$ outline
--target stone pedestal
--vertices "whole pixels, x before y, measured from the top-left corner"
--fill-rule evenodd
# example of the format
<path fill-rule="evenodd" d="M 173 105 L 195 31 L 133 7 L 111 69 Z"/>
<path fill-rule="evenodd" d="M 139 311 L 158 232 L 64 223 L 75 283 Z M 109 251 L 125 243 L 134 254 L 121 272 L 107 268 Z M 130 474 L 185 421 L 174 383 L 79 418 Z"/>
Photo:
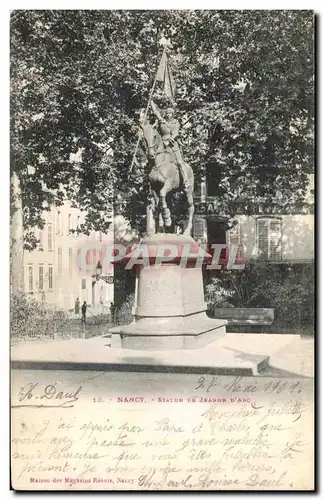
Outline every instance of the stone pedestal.
<path fill-rule="evenodd" d="M 192 238 L 181 235 L 157 234 L 143 241 L 141 245 L 142 252 L 146 265 L 138 265 L 135 304 L 133 311 L 133 320 L 131 324 L 114 328 L 109 331 L 113 334 L 119 334 L 121 339 L 121 347 L 128 349 L 152 350 L 196 349 L 218 339 L 226 333 L 226 320 L 209 319 L 206 314 L 207 306 L 204 299 L 202 272 L 202 263 L 210 260 L 211 256 L 204 251 Z M 132 253 L 125 258 L 129 261 L 136 254 Z M 164 262 L 162 256 L 166 256 L 171 260 Z M 172 251 L 168 249 L 171 245 Z"/>

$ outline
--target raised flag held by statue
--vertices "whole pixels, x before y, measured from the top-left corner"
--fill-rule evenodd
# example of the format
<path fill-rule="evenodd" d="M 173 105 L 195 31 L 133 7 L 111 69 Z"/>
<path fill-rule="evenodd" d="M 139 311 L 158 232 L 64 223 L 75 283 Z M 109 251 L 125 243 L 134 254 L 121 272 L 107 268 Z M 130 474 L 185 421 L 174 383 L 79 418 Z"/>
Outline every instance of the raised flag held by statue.
<path fill-rule="evenodd" d="M 164 90 L 166 94 L 172 105 L 174 105 L 176 87 L 174 79 L 170 62 L 168 59 L 167 52 L 168 48 L 171 48 L 171 42 L 163 37 L 162 37 L 159 43 L 163 48 L 163 52 L 159 64 L 149 96 L 146 108 L 144 112 L 141 117 L 141 121 L 144 123 L 146 119 L 156 85 L 157 82 L 162 82 Z M 137 141 L 134 151 L 133 158 L 129 170 L 129 174 L 132 170 L 135 162 L 141 135 L 139 135 Z"/>
<path fill-rule="evenodd" d="M 171 66 L 167 56 L 166 49 L 164 49 L 160 62 L 157 72 L 156 81 L 163 82 L 164 90 L 167 96 L 172 103 L 175 98 L 175 81 L 172 72 Z"/>

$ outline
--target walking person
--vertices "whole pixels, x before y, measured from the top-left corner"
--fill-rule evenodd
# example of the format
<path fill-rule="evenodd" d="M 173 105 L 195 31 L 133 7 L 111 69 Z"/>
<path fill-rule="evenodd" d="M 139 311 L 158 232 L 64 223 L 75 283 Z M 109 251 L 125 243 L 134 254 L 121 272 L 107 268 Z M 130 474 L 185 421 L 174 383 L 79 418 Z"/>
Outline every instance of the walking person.
<path fill-rule="evenodd" d="M 110 305 L 110 314 L 111 322 L 114 326 L 115 320 L 115 306 L 113 302 L 111 302 Z"/>
<path fill-rule="evenodd" d="M 82 316 L 81 322 L 84 323 L 86 323 L 86 318 L 87 304 L 85 300 L 81 308 Z"/>
<path fill-rule="evenodd" d="M 80 301 L 78 297 L 75 302 L 74 310 L 76 318 L 77 317 L 79 317 L 80 311 Z"/>

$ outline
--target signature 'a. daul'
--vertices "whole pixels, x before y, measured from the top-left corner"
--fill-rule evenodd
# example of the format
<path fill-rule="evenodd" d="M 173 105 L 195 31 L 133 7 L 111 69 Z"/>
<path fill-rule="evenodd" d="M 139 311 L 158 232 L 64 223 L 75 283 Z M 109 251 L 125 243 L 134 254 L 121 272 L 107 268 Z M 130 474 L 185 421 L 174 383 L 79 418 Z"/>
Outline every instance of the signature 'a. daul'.
<path fill-rule="evenodd" d="M 18 404 L 14 404 L 13 407 L 51 407 L 70 408 L 74 407 L 74 403 L 78 401 L 82 389 L 82 385 L 75 389 L 64 390 L 57 388 L 56 383 L 46 385 L 45 387 L 41 386 L 37 383 L 30 382 L 21 388 L 18 394 Z"/>

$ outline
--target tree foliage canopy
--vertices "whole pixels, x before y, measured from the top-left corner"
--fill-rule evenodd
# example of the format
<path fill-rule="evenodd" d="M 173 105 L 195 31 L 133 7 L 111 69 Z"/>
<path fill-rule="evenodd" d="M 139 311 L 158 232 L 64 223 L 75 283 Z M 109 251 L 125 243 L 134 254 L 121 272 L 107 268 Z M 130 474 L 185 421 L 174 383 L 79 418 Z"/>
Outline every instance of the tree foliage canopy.
<path fill-rule="evenodd" d="M 139 112 L 146 104 L 161 52 L 159 41 L 162 35 L 171 39 L 172 47 L 170 58 L 177 87 L 177 113 L 183 125 L 182 140 L 185 159 L 192 165 L 197 181 L 206 167 L 217 172 L 220 211 L 235 215 L 237 204 L 243 200 L 274 200 L 287 211 L 304 199 L 307 176 L 313 162 L 314 67 L 314 20 L 312 11 L 200 11 L 196 10 L 134 11 L 61 11 L 13 11 L 11 22 L 11 168 L 19 173 L 23 190 L 25 226 L 41 225 L 41 211 L 53 202 L 60 203 L 66 195 L 78 206 L 88 211 L 86 229 L 104 229 L 109 227 L 113 199 L 119 194 L 126 204 L 122 208 L 136 226 L 138 218 L 132 214 L 132 203 L 145 197 L 145 167 L 139 160 L 131 176 L 128 172 L 137 139 Z M 76 162 L 70 154 L 83 153 Z M 156 97 L 161 104 L 161 92 Z"/>

